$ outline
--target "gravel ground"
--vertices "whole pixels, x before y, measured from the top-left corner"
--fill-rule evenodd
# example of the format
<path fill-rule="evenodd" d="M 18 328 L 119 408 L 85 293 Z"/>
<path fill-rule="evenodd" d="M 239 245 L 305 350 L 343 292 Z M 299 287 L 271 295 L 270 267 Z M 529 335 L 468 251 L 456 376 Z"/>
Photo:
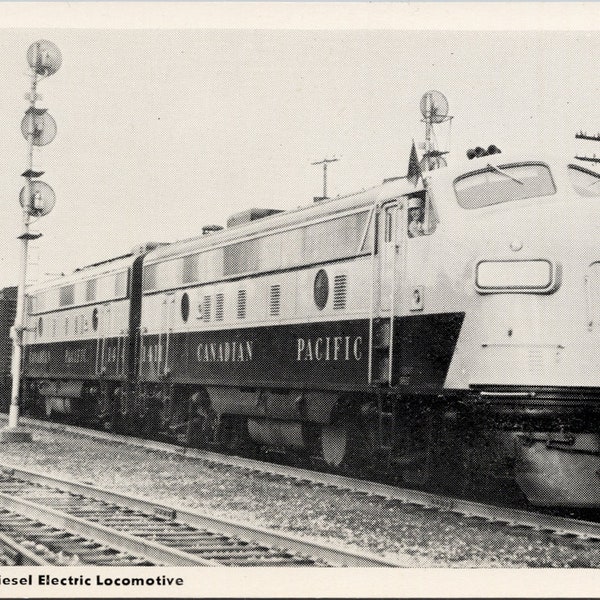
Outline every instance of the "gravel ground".
<path fill-rule="evenodd" d="M 394 559 L 412 567 L 600 567 L 600 545 L 575 539 L 558 539 L 539 532 L 508 530 L 496 525 L 402 505 L 396 501 L 387 501 L 292 481 L 272 479 L 230 467 L 205 463 L 195 459 L 74 436 L 70 434 L 35 430 L 32 444 L 0 444 L 0 461 L 37 469 L 51 475 L 64 476 L 169 504 L 180 505 L 211 514 L 327 542 L 333 545 L 350 545 Z"/>

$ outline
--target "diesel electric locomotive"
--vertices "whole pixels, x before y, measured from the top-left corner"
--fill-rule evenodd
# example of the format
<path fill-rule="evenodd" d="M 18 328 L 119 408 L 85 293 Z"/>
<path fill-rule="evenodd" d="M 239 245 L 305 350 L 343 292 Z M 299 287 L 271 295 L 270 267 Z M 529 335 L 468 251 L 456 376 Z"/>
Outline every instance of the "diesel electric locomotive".
<path fill-rule="evenodd" d="M 517 487 L 533 504 L 600 507 L 600 256 L 596 240 L 600 219 L 600 175 L 581 167 L 552 159 L 480 152 L 472 159 L 416 177 L 394 178 L 361 193 L 320 201 L 298 210 L 251 209 L 232 218 L 225 229 L 180 242 L 146 245 L 127 255 L 84 268 L 31 289 L 23 370 L 26 411 L 71 419 L 121 431 L 171 437 L 193 446 L 220 444 L 232 449 L 288 449 L 341 469 L 386 472 L 418 486 L 444 486 L 451 475 L 476 485 L 494 481 Z"/>

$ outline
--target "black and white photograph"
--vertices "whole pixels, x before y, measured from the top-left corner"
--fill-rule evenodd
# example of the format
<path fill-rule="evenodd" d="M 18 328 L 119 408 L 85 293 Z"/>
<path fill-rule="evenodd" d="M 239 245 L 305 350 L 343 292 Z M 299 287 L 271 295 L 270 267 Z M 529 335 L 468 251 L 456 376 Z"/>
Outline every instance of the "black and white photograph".
<path fill-rule="evenodd" d="M 7 3 L 7 22 L 0 29 L 0 247 L 0 597 L 40 594 L 190 595 L 187 578 L 252 576 L 257 567 L 283 568 L 305 582 L 366 567 L 372 595 L 403 595 L 402 590 L 378 588 L 376 573 L 483 571 L 498 576 L 516 569 L 558 574 L 574 569 L 595 581 L 600 559 L 600 48 L 598 5 L 411 4 L 316 3 L 176 4 L 112 3 L 38 5 Z"/>

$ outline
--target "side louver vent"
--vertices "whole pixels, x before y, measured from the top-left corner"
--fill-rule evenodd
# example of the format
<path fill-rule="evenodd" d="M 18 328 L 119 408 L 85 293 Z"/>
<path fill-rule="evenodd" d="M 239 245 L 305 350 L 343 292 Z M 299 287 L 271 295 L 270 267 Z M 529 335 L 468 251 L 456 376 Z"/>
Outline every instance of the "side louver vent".
<path fill-rule="evenodd" d="M 238 292 L 237 311 L 237 315 L 238 319 L 246 319 L 247 294 L 246 290 L 239 290 Z"/>
<path fill-rule="evenodd" d="M 204 295 L 203 308 L 202 314 L 204 322 L 209 322 L 211 319 L 211 297 L 210 295 L 206 295 L 205 297 Z"/>
<path fill-rule="evenodd" d="M 338 310 L 346 308 L 347 286 L 347 275 L 336 275 L 334 278 L 333 303 L 333 309 Z"/>
<path fill-rule="evenodd" d="M 221 293 L 216 294 L 215 311 L 215 321 L 222 321 L 224 317 L 224 295 L 225 294 Z"/>
<path fill-rule="evenodd" d="M 270 287 L 270 298 L 269 311 L 271 316 L 278 316 L 280 313 L 281 289 L 281 285 L 277 284 Z"/>

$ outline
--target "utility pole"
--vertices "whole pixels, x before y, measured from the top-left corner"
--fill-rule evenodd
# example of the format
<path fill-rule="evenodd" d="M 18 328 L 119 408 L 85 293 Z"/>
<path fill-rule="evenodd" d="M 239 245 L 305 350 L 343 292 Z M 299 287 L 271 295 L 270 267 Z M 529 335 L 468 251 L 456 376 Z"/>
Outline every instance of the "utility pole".
<path fill-rule="evenodd" d="M 585 132 L 581 131 L 575 135 L 576 140 L 577 139 L 582 139 L 592 141 L 600 141 L 600 132 L 596 135 L 591 135 Z"/>
<path fill-rule="evenodd" d="M 20 193 L 20 203 L 22 207 L 22 233 L 18 238 L 21 242 L 20 267 L 20 280 L 18 288 L 15 323 L 11 331 L 13 341 L 11 370 L 12 384 L 8 426 L 0 432 L 0 442 L 26 442 L 32 439 L 31 433 L 21 430 L 18 426 L 24 339 L 26 328 L 26 311 L 25 307 L 27 276 L 28 242 L 41 237 L 41 233 L 31 233 L 29 229 L 32 217 L 36 220 L 50 212 L 54 206 L 55 196 L 51 187 L 38 179 L 44 172 L 35 170 L 33 164 L 34 146 L 44 146 L 53 140 L 57 133 L 56 123 L 47 110 L 36 107 L 38 81 L 55 73 L 61 67 L 62 59 L 60 51 L 54 44 L 45 40 L 41 40 L 28 47 L 27 58 L 31 71 L 31 90 L 27 97 L 30 104 L 21 123 L 21 131 L 28 143 L 28 169 L 21 175 L 26 178 L 26 183 Z"/>
<path fill-rule="evenodd" d="M 323 197 L 314 197 L 314 201 L 328 200 L 327 193 L 327 167 L 328 163 L 335 162 L 339 160 L 338 158 L 326 159 L 326 158 L 321 161 L 311 163 L 311 165 L 323 165 Z"/>
<path fill-rule="evenodd" d="M 595 153 L 592 157 L 575 155 L 575 159 L 577 159 L 583 161 L 591 162 L 596 164 L 600 163 L 600 157 L 596 157 Z"/>
<path fill-rule="evenodd" d="M 581 139 L 589 141 L 600 141 L 600 132 L 596 135 L 591 135 L 585 132 L 581 131 L 575 135 L 575 139 Z M 600 158 L 596 157 L 595 153 L 592 157 L 580 155 L 576 155 L 575 159 L 582 161 L 590 162 L 596 164 L 600 164 Z"/>

